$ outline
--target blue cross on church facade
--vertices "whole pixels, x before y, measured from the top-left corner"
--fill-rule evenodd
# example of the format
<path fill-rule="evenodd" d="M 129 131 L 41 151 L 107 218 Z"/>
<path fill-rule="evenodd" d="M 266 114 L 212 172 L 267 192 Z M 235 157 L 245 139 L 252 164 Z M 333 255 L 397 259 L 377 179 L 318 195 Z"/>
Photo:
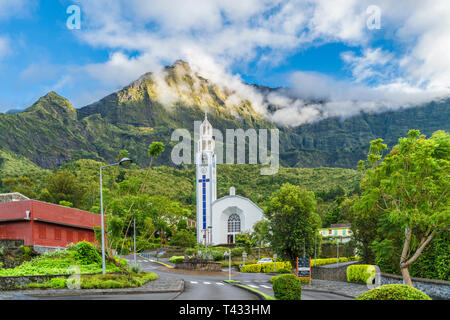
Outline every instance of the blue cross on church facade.
<path fill-rule="evenodd" d="M 206 179 L 206 175 L 202 175 L 202 179 L 199 179 L 198 182 L 201 183 L 202 183 L 202 210 L 203 216 L 202 214 L 203 220 L 202 218 L 203 226 L 204 231 L 206 228 L 206 182 L 209 182 L 210 180 L 211 179 Z M 205 235 L 204 236 L 205 238 Z"/>

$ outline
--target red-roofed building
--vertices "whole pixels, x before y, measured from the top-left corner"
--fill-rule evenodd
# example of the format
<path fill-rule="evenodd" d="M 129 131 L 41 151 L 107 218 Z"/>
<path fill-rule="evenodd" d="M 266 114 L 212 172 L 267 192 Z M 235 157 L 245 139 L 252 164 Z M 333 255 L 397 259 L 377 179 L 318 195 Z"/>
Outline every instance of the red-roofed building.
<path fill-rule="evenodd" d="M 22 197 L 9 198 L 6 202 L 2 202 L 0 196 L 0 239 L 23 239 L 26 245 L 48 247 L 64 247 L 71 243 L 75 243 L 84 240 L 95 243 L 94 226 L 101 226 L 101 216 L 90 212 L 29 199 Z"/>

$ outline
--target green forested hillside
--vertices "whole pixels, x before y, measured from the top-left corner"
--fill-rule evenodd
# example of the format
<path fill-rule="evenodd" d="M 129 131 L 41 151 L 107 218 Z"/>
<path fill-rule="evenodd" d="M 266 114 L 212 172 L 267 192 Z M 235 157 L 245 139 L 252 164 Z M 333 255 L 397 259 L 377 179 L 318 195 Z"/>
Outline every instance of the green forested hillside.
<path fill-rule="evenodd" d="M 43 169 L 38 166 L 23 156 L 18 155 L 6 150 L 0 150 L 0 177 L 13 176 L 28 175 L 39 174 L 43 172 Z"/>
<path fill-rule="evenodd" d="M 289 182 L 315 192 L 324 191 L 339 187 L 348 193 L 353 193 L 358 187 L 361 173 L 355 170 L 335 168 L 280 168 L 278 174 L 267 176 L 260 175 L 259 166 L 251 165 L 218 165 L 218 198 L 227 195 L 231 186 L 236 187 L 236 194 L 247 197 L 263 208 L 273 192 L 279 189 L 283 183 Z M 178 169 L 165 166 L 159 166 L 151 169 L 148 173 L 146 185 L 144 192 L 149 195 L 163 195 L 173 200 L 183 203 L 194 212 L 195 208 L 195 168 Z M 74 174 L 78 185 L 85 188 L 87 192 L 80 206 L 83 209 L 88 209 L 99 204 L 99 170 L 101 163 L 96 161 L 83 159 L 65 164 L 62 168 L 67 171 Z M 127 169 L 115 167 L 104 170 L 104 189 L 130 190 L 127 182 L 119 186 L 123 180 L 135 181 L 137 185 L 144 180 L 147 170 L 134 167 Z M 41 174 L 35 173 L 34 181 L 33 190 L 37 198 L 46 186 L 46 179 L 50 174 L 42 169 Z M 10 190 L 5 185 L 2 191 L 15 191 L 14 189 Z M 2 173 L 0 179 L 9 176 Z"/>
<path fill-rule="evenodd" d="M 113 161 L 119 151 L 126 148 L 136 162 L 140 167 L 148 165 L 144 151 L 152 141 L 163 141 L 167 146 L 167 150 L 154 164 L 174 166 L 170 159 L 170 151 L 175 143 L 169 140 L 174 129 L 184 128 L 193 133 L 195 120 L 200 121 L 204 118 L 204 110 L 208 109 L 208 118 L 212 125 L 224 134 L 226 129 L 276 128 L 275 124 L 266 120 L 254 110 L 250 102 L 245 101 L 238 105 L 226 104 L 231 93 L 220 89 L 213 83 L 193 73 L 187 63 L 179 62 L 167 68 L 166 84 L 177 93 L 179 100 L 168 107 L 161 104 L 158 99 L 161 90 L 148 73 L 128 86 L 86 107 L 74 109 L 69 101 L 54 92 L 50 92 L 24 111 L 16 114 L 0 114 L 0 150 L 7 150 L 23 156 L 43 168 L 52 169 L 70 161 L 84 158 L 108 162 Z M 360 115 L 344 119 L 332 118 L 296 127 L 280 127 L 280 165 L 287 167 L 329 167 L 354 168 L 359 160 L 365 158 L 371 140 L 382 137 L 390 147 L 396 143 L 398 138 L 405 135 L 409 129 L 418 129 L 429 136 L 436 130 L 450 130 L 450 99 L 402 110 Z M 255 86 L 259 91 L 269 89 Z"/>

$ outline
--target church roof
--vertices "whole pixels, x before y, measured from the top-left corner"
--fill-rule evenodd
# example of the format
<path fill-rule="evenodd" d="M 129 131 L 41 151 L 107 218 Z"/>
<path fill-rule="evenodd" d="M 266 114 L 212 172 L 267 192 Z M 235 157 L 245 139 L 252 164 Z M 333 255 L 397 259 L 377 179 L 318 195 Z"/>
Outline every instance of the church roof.
<path fill-rule="evenodd" d="M 238 198 L 238 199 L 246 201 L 250 203 L 256 208 L 260 211 L 263 212 L 263 210 L 259 207 L 252 201 L 249 199 L 242 196 L 236 195 L 228 195 L 221 198 L 215 200 L 212 204 L 213 205 L 224 200 L 230 199 L 234 199 Z"/>

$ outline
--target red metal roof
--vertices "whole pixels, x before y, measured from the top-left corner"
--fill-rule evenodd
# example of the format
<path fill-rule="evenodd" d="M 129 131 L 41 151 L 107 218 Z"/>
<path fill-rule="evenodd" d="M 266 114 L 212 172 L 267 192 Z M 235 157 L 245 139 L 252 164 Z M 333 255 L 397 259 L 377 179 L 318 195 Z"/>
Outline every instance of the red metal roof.
<path fill-rule="evenodd" d="M 101 223 L 101 219 L 100 215 L 86 211 L 34 200 L 26 200 L 24 201 L 14 201 L 12 202 L 0 203 L 0 221 L 22 220 L 26 220 L 26 211 L 30 212 L 29 218 L 36 221 L 42 221 L 44 222 L 92 229 L 95 226 L 99 226 Z"/>

